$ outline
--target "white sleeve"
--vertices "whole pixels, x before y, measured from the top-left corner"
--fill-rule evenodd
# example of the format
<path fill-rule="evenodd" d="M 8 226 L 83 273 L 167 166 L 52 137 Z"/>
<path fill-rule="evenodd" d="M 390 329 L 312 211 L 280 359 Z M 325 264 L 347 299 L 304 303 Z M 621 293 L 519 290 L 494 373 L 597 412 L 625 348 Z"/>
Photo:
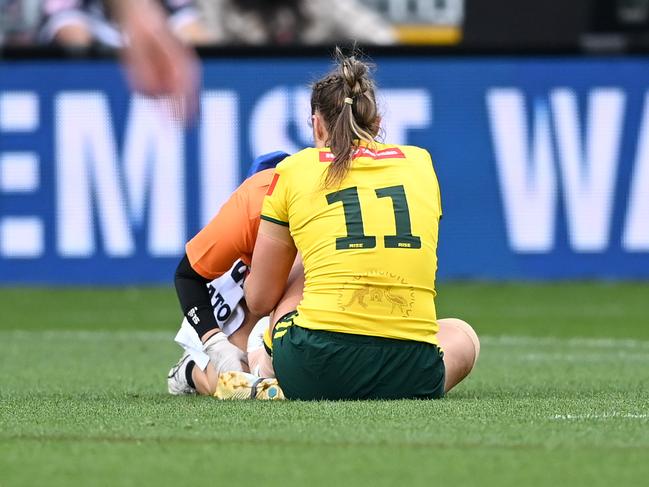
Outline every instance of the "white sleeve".
<path fill-rule="evenodd" d="M 196 4 L 194 0 L 164 0 L 163 3 L 165 9 L 168 14 L 168 22 L 172 30 L 177 30 L 182 28 L 187 25 L 200 20 L 201 16 Z"/>
<path fill-rule="evenodd" d="M 394 44 L 397 39 L 394 27 L 377 12 L 365 6 L 356 0 L 311 0 L 308 4 L 314 20 L 314 28 L 306 41 L 311 44 L 321 42 L 333 35 L 341 37 L 347 40 L 353 40 L 368 44 L 387 45 Z"/>
<path fill-rule="evenodd" d="M 83 9 L 83 2 L 80 0 L 44 0 L 42 7 L 42 21 L 40 31 L 38 37 L 41 42 L 49 43 L 53 40 L 59 30 L 67 26 L 74 25 L 80 25 L 89 29 L 90 20 L 87 14 Z"/>

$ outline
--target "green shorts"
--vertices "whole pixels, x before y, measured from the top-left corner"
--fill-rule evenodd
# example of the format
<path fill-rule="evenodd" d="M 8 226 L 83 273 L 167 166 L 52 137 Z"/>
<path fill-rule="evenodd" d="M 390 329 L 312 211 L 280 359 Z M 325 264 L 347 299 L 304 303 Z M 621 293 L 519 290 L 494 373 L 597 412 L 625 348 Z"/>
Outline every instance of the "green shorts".
<path fill-rule="evenodd" d="M 290 399 L 313 400 L 404 399 L 409 398 L 434 399 L 444 397 L 445 371 L 442 352 L 437 346 L 421 342 L 307 329 L 294 324 L 293 319 L 298 312 L 292 312 L 280 318 L 273 332 L 273 364 L 277 377 L 286 397 Z"/>

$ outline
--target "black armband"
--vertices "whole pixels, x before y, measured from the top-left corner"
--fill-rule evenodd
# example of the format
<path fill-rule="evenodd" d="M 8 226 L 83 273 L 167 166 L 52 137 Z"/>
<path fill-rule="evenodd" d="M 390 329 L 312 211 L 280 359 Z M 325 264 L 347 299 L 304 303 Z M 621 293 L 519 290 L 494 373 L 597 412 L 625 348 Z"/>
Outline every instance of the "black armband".
<path fill-rule="evenodd" d="M 177 294 L 183 313 L 192 327 L 194 328 L 200 337 L 209 331 L 219 328 L 213 310 L 207 285 L 210 281 L 199 274 L 192 268 L 186 254 L 177 267 L 174 280 Z"/>

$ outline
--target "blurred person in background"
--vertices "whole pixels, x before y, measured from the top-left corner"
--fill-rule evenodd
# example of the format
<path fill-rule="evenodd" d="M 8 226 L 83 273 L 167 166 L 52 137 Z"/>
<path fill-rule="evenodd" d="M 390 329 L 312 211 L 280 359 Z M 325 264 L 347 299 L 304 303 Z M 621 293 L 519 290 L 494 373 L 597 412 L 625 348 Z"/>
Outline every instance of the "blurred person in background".
<path fill-rule="evenodd" d="M 155 0 L 105 0 L 105 4 L 110 5 L 115 17 L 125 36 L 129 41 L 121 51 L 122 60 L 132 89 L 148 96 L 163 96 L 170 97 L 178 108 L 175 117 L 187 120 L 195 113 L 198 102 L 198 94 L 200 82 L 200 64 L 195 52 L 192 48 L 183 42 L 171 31 L 162 6 Z"/>
<path fill-rule="evenodd" d="M 19 46 L 23 46 L 32 44 L 34 40 L 34 33 L 38 24 L 40 4 L 42 0 L 0 0 L 0 45 Z"/>
<path fill-rule="evenodd" d="M 363 44 L 389 45 L 396 43 L 396 34 L 391 24 L 375 11 L 354 0 L 196 0 L 203 12 L 208 26 L 214 34 L 218 43 L 256 45 L 332 44 L 341 41 L 356 41 Z"/>
<path fill-rule="evenodd" d="M 42 4 L 42 15 L 39 39 L 41 43 L 53 43 L 71 47 L 87 47 L 94 44 L 117 48 L 128 42 L 128 31 L 124 36 L 116 21 L 116 10 L 111 2 L 104 2 L 100 0 L 44 0 Z M 161 0 L 159 3 L 164 10 L 169 28 L 179 39 L 190 44 L 204 44 L 212 41 L 211 37 L 201 21 L 200 14 L 193 0 Z"/>
<path fill-rule="evenodd" d="M 86 47 L 96 42 L 113 47 L 121 47 L 120 53 L 131 89 L 144 95 L 156 97 L 163 96 L 171 100 L 171 111 L 174 119 L 188 120 L 196 110 L 200 79 L 200 63 L 193 49 L 187 43 L 209 43 L 211 39 L 201 22 L 192 0 L 98 0 L 94 1 L 68 0 L 45 0 L 42 10 L 41 40 L 60 43 L 69 46 Z M 96 38 L 99 29 L 102 39 Z"/>

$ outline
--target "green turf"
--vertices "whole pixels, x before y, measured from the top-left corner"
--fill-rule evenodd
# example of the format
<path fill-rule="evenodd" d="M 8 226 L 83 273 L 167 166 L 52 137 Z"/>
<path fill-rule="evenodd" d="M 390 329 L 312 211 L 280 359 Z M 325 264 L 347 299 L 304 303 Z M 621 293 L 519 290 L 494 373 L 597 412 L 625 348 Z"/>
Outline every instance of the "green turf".
<path fill-rule="evenodd" d="M 483 352 L 476 373 L 443 400 L 352 403 L 303 403 L 219 402 L 206 398 L 174 398 L 166 396 L 164 375 L 179 353 L 171 341 L 179 314 L 171 289 L 106 289 L 102 290 L 0 289 L 0 487 L 19 485 L 182 485 L 206 482 L 212 485 L 437 485 L 525 486 L 530 485 L 645 485 L 649 469 L 649 284 L 441 284 L 439 304 L 440 316 L 461 316 L 472 322 L 482 335 Z"/>

